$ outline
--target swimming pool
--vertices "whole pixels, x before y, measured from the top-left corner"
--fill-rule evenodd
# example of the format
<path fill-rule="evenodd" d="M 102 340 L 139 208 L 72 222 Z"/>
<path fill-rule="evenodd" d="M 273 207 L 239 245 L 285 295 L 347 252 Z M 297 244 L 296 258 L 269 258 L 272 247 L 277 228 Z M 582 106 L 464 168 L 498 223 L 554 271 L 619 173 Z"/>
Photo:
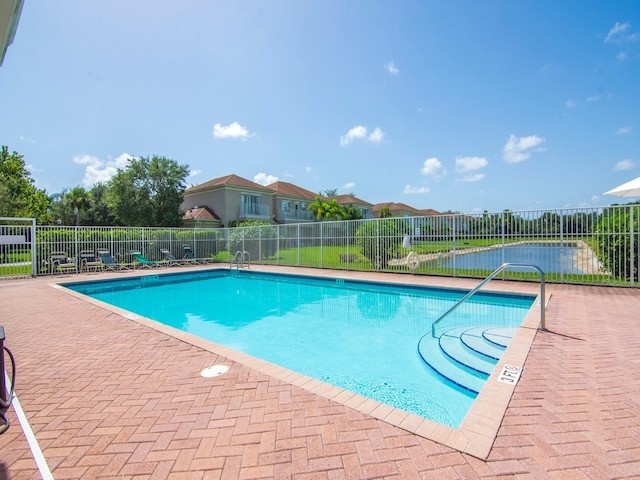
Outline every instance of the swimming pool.
<path fill-rule="evenodd" d="M 431 323 L 467 292 L 458 290 L 394 285 L 372 282 L 293 275 L 280 275 L 247 271 L 231 272 L 225 269 L 209 271 L 140 276 L 123 279 L 64 284 L 67 288 L 228 347 L 398 408 L 455 428 L 459 425 L 475 398 L 475 394 L 444 380 L 425 364 L 418 351 L 418 341 L 431 329 Z M 477 325 L 482 317 L 486 326 L 518 326 L 533 303 L 533 297 L 525 295 L 506 295 L 481 292 L 447 320 L 453 329 L 465 324 Z M 432 339 L 436 349 L 438 339 Z"/>
<path fill-rule="evenodd" d="M 489 248 L 468 253 L 463 250 L 457 251 L 455 257 L 445 256 L 433 261 L 438 267 L 476 270 L 494 270 L 504 263 L 535 264 L 546 273 L 580 274 L 585 273 L 576 264 L 575 259 L 577 255 L 578 248 L 572 244 L 548 243 L 528 243 L 515 245 L 503 245 L 498 248 Z M 517 268 L 512 268 L 511 271 L 517 271 Z"/>

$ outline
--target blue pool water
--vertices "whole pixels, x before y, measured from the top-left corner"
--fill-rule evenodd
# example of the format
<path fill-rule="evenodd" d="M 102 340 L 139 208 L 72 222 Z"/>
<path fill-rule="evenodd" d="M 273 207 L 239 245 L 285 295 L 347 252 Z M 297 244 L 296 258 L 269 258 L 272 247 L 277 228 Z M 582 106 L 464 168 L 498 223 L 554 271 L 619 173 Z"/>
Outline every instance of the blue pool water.
<path fill-rule="evenodd" d="M 458 427 L 476 396 L 437 376 L 422 360 L 418 352 L 418 342 L 431 328 L 431 323 L 454 304 L 466 292 L 455 290 L 406 286 L 402 287 L 379 283 L 289 275 L 279 275 L 245 271 L 214 270 L 66 284 L 65 286 L 86 295 L 234 349 L 390 405 L 453 427 Z M 467 323 L 472 325 L 511 326 L 520 324 L 533 302 L 530 296 L 480 293 L 446 319 L 453 325 Z"/>
<path fill-rule="evenodd" d="M 567 244 L 547 243 L 529 243 L 518 245 L 506 245 L 500 248 L 490 249 L 465 254 L 463 250 L 457 252 L 455 258 L 448 256 L 443 257 L 435 261 L 437 265 L 446 268 L 466 269 L 494 270 L 504 263 L 534 264 L 541 268 L 545 273 L 579 274 L 584 273 L 575 263 L 574 258 L 577 253 L 577 248 Z"/>

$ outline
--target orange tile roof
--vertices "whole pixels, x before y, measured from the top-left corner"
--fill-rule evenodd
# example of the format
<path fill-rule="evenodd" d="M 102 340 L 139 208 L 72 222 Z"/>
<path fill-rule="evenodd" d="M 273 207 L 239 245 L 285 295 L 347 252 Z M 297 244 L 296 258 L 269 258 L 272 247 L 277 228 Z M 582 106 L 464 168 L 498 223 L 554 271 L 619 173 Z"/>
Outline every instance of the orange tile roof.
<path fill-rule="evenodd" d="M 277 195 L 287 197 L 303 198 L 306 199 L 314 200 L 316 196 L 319 196 L 319 194 L 310 191 L 291 183 L 280 181 L 271 184 L 266 187 L 276 192 Z"/>
<path fill-rule="evenodd" d="M 189 194 L 220 187 L 231 186 L 271 192 L 272 190 L 259 184 L 234 174 L 232 174 L 225 176 L 216 178 L 195 186 L 186 189 L 185 193 Z"/>

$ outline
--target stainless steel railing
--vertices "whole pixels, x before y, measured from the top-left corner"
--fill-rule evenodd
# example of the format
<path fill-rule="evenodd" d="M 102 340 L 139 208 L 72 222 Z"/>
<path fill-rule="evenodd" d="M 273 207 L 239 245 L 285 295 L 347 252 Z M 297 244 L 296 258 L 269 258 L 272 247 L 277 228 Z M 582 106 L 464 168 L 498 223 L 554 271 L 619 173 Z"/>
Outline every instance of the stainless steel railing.
<path fill-rule="evenodd" d="M 432 324 L 432 337 L 436 338 L 436 325 L 439 323 L 465 302 L 486 284 L 504 270 L 511 267 L 524 268 L 532 269 L 537 271 L 540 277 L 540 330 L 546 330 L 545 319 L 545 283 L 544 272 L 538 266 L 529 264 L 509 263 L 504 263 L 495 270 L 474 288 L 458 301 Z"/>

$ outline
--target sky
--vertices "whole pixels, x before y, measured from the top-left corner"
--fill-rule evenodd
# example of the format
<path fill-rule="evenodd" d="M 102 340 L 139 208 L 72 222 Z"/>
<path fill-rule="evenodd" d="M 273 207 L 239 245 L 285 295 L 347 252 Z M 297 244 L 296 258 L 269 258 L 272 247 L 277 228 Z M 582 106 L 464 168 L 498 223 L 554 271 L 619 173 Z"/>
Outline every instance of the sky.
<path fill-rule="evenodd" d="M 417 208 L 467 213 L 593 207 L 626 202 L 603 193 L 640 175 L 640 1 L 546 0 L 174 0 L 60 0 L 25 0 L 17 31 L 0 70 L 0 143 L 23 156 L 37 187 L 51 194 L 108 181 L 132 157 L 164 156 L 189 167 L 188 187 L 232 173 L 264 185 L 280 180 L 320 193 L 333 188 L 371 203 L 401 202 Z"/>

